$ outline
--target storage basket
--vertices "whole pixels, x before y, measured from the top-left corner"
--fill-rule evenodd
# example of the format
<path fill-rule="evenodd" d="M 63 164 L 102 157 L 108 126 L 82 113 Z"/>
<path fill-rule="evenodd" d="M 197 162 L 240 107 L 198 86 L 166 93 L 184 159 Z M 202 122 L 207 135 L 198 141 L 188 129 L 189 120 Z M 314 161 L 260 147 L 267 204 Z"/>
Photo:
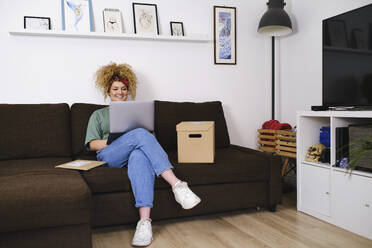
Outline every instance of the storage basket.
<path fill-rule="evenodd" d="M 259 149 L 263 151 L 268 152 L 274 153 L 275 151 L 276 144 L 275 141 L 275 136 L 276 130 L 264 129 L 258 129 L 258 141 Z"/>
<path fill-rule="evenodd" d="M 278 155 L 292 158 L 296 158 L 296 132 L 285 130 L 258 129 L 258 141 L 259 149 L 266 152 L 270 152 L 278 154 Z"/>
<path fill-rule="evenodd" d="M 276 142 L 275 153 L 281 156 L 289 157 L 292 158 L 296 158 L 296 132 L 284 130 L 276 130 L 275 141 Z"/>
<path fill-rule="evenodd" d="M 288 163 L 290 158 L 296 158 L 296 132 L 285 130 L 258 129 L 258 141 L 259 149 L 266 152 L 270 152 L 286 158 L 283 165 L 282 170 L 282 176 L 285 176 Z M 294 168 L 296 167 L 292 167 L 290 170 Z"/>

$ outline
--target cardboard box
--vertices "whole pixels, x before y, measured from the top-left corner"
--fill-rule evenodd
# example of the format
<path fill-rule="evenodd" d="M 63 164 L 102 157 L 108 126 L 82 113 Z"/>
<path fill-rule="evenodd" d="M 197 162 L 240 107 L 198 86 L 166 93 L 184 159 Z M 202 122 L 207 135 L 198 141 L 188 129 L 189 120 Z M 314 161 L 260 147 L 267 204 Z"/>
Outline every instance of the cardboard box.
<path fill-rule="evenodd" d="M 214 121 L 204 121 L 202 122 L 182 122 L 176 125 L 178 144 L 178 163 L 214 163 L 215 148 L 215 144 Z"/>
<path fill-rule="evenodd" d="M 77 160 L 69 162 L 56 166 L 56 168 L 72 169 L 79 170 L 89 170 L 96 167 L 100 166 L 106 163 L 107 162 L 102 161 L 86 160 Z"/>

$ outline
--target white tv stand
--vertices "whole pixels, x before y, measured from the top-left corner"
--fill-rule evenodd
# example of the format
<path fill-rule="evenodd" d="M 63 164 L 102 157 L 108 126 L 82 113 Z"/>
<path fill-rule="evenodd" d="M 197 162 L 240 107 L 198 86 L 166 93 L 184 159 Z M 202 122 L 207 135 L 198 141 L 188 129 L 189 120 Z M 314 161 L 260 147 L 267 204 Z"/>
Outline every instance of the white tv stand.
<path fill-rule="evenodd" d="M 302 111 L 297 113 L 297 209 L 300 211 L 370 239 L 372 239 L 372 173 L 369 173 L 355 170 L 350 172 L 342 168 L 332 167 L 335 163 L 335 127 L 345 127 L 351 124 L 372 123 L 372 111 Z M 331 145 L 330 149 L 331 153 L 331 164 L 314 163 L 306 162 L 305 158 L 308 148 L 319 142 L 319 134 L 321 126 L 331 126 Z"/>

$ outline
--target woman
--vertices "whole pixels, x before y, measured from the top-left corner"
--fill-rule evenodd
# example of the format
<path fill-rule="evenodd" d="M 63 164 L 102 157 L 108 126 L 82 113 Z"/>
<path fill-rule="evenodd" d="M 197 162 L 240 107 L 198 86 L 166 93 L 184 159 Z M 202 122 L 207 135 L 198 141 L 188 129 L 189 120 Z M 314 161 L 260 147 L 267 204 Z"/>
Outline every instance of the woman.
<path fill-rule="evenodd" d="M 88 125 L 85 144 L 89 150 L 96 151 L 98 160 L 107 162 L 109 167 L 128 167 L 128 176 L 130 180 L 136 204 L 135 205 L 139 210 L 140 219 L 137 224 L 136 231 L 132 243 L 135 246 L 148 246 L 152 241 L 152 232 L 150 214 L 153 204 L 155 175 L 163 178 L 170 184 L 175 195 L 176 201 L 185 209 L 190 209 L 196 206 L 201 200 L 188 187 L 186 182 L 183 182 L 176 177 L 172 170 L 172 166 L 168 159 L 167 155 L 153 135 L 146 130 L 141 128 L 135 129 L 124 134 L 110 144 L 106 145 L 109 134 L 109 106 L 95 111 L 91 116 Z M 102 90 L 105 98 L 110 97 L 111 101 L 126 101 L 129 95 L 135 100 L 137 79 L 130 66 L 126 64 L 118 64 L 112 63 L 102 67 L 96 72 L 96 86 Z"/>

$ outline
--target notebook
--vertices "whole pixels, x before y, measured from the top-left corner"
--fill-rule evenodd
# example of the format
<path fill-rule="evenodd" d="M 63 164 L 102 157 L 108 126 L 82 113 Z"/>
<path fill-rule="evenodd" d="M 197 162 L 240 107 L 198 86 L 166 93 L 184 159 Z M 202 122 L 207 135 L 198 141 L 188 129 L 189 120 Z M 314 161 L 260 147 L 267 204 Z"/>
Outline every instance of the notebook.
<path fill-rule="evenodd" d="M 79 170 L 89 170 L 96 167 L 100 166 L 106 163 L 106 162 L 101 161 L 85 160 L 74 160 L 76 161 L 72 161 L 56 166 L 56 168 L 72 169 Z"/>

